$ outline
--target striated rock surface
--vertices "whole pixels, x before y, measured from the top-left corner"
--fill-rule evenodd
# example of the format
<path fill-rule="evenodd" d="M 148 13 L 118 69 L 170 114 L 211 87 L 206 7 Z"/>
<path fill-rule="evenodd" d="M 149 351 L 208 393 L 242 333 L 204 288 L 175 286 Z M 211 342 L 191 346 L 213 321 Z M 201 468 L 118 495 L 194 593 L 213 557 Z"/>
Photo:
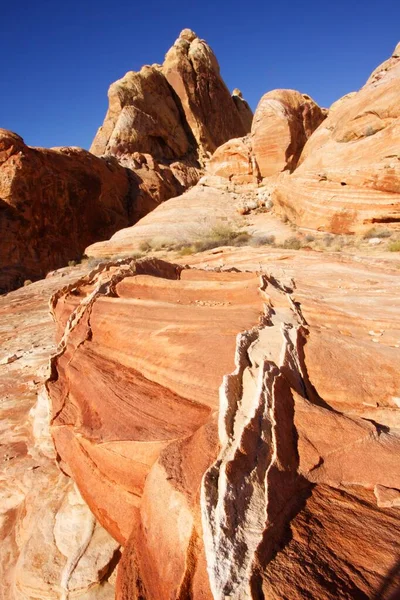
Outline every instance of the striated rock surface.
<path fill-rule="evenodd" d="M 291 172 L 295 169 L 304 146 L 310 136 L 326 117 L 326 111 L 318 106 L 309 96 L 293 90 L 274 90 L 265 94 L 258 104 L 251 127 L 251 136 L 246 138 L 231 140 L 217 149 L 208 164 L 207 169 L 209 173 L 226 178 L 239 184 L 256 183 L 262 179 L 277 175 L 283 171 Z"/>
<path fill-rule="evenodd" d="M 114 569 L 119 557 L 119 545 L 96 521 L 73 482 L 56 467 L 55 453 L 49 430 L 49 406 L 43 384 L 49 373 L 48 369 L 49 357 L 55 350 L 55 325 L 50 316 L 48 306 L 49 296 L 64 283 L 83 275 L 87 269 L 78 267 L 61 271 L 48 278 L 0 298 L 0 421 L 1 425 L 0 466 L 0 599 L 5 600 L 65 599 L 71 597 L 86 600 L 110 600 L 114 598 L 115 574 Z"/>
<path fill-rule="evenodd" d="M 373 223 L 383 223 L 387 226 L 398 229 L 400 221 L 400 169 L 399 150 L 400 128 L 400 55 L 398 45 L 391 58 L 376 69 L 360 92 L 347 96 L 333 105 L 328 117 L 311 137 L 305 146 L 297 169 L 292 175 L 282 178 L 276 191 L 275 198 L 277 204 L 285 214 L 299 225 L 336 233 L 354 233 L 369 229 Z"/>
<path fill-rule="evenodd" d="M 210 47 L 191 30 L 185 29 L 167 54 L 163 65 L 144 66 L 139 72 L 128 72 L 123 78 L 111 85 L 109 92 L 109 107 L 104 123 L 98 132 L 91 147 L 91 152 L 97 155 L 114 155 L 120 160 L 128 161 L 133 152 L 150 153 L 156 160 L 167 162 L 178 162 L 181 170 L 198 167 L 217 147 L 231 138 L 244 135 L 250 131 L 252 115 L 250 108 L 237 92 L 232 98 L 221 77 L 218 62 Z"/>
<path fill-rule="evenodd" d="M 399 583 L 395 566 L 400 554 L 398 508 L 400 484 L 399 389 L 398 363 L 400 342 L 400 322 L 395 308 L 400 294 L 398 275 L 387 260 L 339 259 L 314 253 L 248 248 L 191 257 L 192 269 L 153 259 L 112 263 L 56 293 L 51 301 L 61 341 L 47 386 L 52 402 L 52 431 L 62 468 L 73 477 L 86 501 L 102 525 L 125 547 L 117 579 L 117 599 L 185 598 L 204 599 L 286 598 L 388 598 Z"/>

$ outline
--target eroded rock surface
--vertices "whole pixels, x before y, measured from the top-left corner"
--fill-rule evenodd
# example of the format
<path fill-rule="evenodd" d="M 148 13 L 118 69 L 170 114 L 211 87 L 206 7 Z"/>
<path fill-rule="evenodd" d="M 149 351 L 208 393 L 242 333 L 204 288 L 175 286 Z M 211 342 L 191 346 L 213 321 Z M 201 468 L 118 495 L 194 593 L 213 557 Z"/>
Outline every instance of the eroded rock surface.
<path fill-rule="evenodd" d="M 98 520 L 126 548 L 118 571 L 117 598 L 147 598 L 259 598 L 261 594 L 274 598 L 388 598 L 396 583 L 392 570 L 399 556 L 398 491 L 400 487 L 399 389 L 398 364 L 400 341 L 400 323 L 395 308 L 399 295 L 398 275 L 389 262 L 336 259 L 303 253 L 246 249 L 192 258 L 192 270 L 153 259 L 115 263 L 54 295 L 52 304 L 62 340 L 47 385 L 52 401 L 52 432 L 63 469 L 71 474 Z"/>
<path fill-rule="evenodd" d="M 87 600 L 112 600 L 114 596 L 114 569 L 119 557 L 119 545 L 96 521 L 73 482 L 56 467 L 54 447 L 49 433 L 49 405 L 43 384 L 49 373 L 48 367 L 50 355 L 55 351 L 55 325 L 49 314 L 48 300 L 50 295 L 64 283 L 83 275 L 87 268 L 81 267 L 61 271 L 48 278 L 0 298 L 0 412 L 1 434 L 0 457 L 0 599 L 5 600 L 35 600 L 39 598 L 67 600 L 70 596 Z"/>
<path fill-rule="evenodd" d="M 25 279 L 38 278 L 45 275 L 47 271 L 67 264 L 68 260 L 80 257 L 88 242 L 109 237 L 115 231 L 133 222 L 128 214 L 135 196 L 126 170 L 118 165 L 114 158 L 100 159 L 79 148 L 38 149 L 28 147 L 18 135 L 1 129 L 0 139 L 0 292 L 23 284 Z"/>
<path fill-rule="evenodd" d="M 311 137 L 305 146 L 297 170 L 291 175 L 280 180 L 275 196 L 276 202 L 289 217 L 299 225 L 339 233 L 348 233 L 366 230 L 376 223 L 383 223 L 386 227 L 399 228 L 400 216 L 400 160 L 399 149 L 400 127 L 400 54 L 397 47 L 391 58 L 375 70 L 365 85 L 359 92 L 347 96 L 341 101 L 335 103 L 327 118 Z"/>
<path fill-rule="evenodd" d="M 237 183 L 256 183 L 265 178 L 275 176 L 284 171 L 292 172 L 296 167 L 305 143 L 326 117 L 326 111 L 320 108 L 309 96 L 294 90 L 277 89 L 267 93 L 262 97 L 257 107 L 251 127 L 251 135 L 246 138 L 231 140 L 219 147 L 212 157 L 206 170 L 211 174 L 226 178 Z"/>
<path fill-rule="evenodd" d="M 109 90 L 109 108 L 104 122 L 94 140 L 90 150 L 97 155 L 113 155 L 126 162 L 134 152 L 149 153 L 158 160 L 170 163 L 177 162 L 182 172 L 200 166 L 216 148 L 231 138 L 244 135 L 250 131 L 252 114 L 248 105 L 237 92 L 232 98 L 221 77 L 217 60 L 208 44 L 189 29 L 185 29 L 168 52 L 162 65 L 145 66 L 138 72 L 128 72 L 123 78 L 112 84 Z"/>

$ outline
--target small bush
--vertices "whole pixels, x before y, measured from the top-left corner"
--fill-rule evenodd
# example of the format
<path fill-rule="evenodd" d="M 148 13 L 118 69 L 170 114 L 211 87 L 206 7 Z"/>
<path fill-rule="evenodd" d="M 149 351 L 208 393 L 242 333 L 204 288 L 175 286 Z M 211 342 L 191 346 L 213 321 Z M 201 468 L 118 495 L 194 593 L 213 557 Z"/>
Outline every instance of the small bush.
<path fill-rule="evenodd" d="M 308 243 L 315 241 L 315 236 L 311 234 L 308 234 L 304 237 L 304 241 Z"/>
<path fill-rule="evenodd" d="M 181 256 L 185 256 L 193 254 L 195 251 L 196 250 L 192 247 L 194 246 L 185 246 L 187 247 L 182 247 L 179 252 L 180 257 Z"/>
<path fill-rule="evenodd" d="M 266 235 L 268 236 L 263 236 L 255 238 L 251 241 L 251 245 L 257 246 L 270 245 L 274 245 L 276 239 L 274 235 Z"/>
<path fill-rule="evenodd" d="M 69 261 L 68 262 L 68 267 L 73 267 L 77 265 L 78 264 L 76 260 L 71 260 Z"/>
<path fill-rule="evenodd" d="M 29 285 L 31 285 L 33 283 L 32 280 L 28 279 L 24 281 L 23 286 L 26 287 Z"/>
<path fill-rule="evenodd" d="M 282 243 L 282 248 L 287 249 L 299 250 L 301 247 L 301 241 L 297 238 L 293 236 L 288 238 Z"/>
<path fill-rule="evenodd" d="M 391 237 L 392 233 L 390 230 L 386 229 L 378 229 L 374 227 L 373 227 L 364 234 L 363 237 L 364 239 L 379 238 L 384 239 L 382 238 L 387 238 Z"/>
<path fill-rule="evenodd" d="M 152 247 L 148 240 L 145 240 L 140 243 L 139 248 L 141 252 L 148 252 L 150 251 Z"/>
<path fill-rule="evenodd" d="M 324 245 L 330 247 L 334 240 L 335 239 L 333 235 L 326 235 L 323 237 L 323 241 Z"/>
<path fill-rule="evenodd" d="M 393 241 L 388 244 L 388 250 L 391 252 L 400 252 L 400 240 L 395 240 L 397 241 Z"/>

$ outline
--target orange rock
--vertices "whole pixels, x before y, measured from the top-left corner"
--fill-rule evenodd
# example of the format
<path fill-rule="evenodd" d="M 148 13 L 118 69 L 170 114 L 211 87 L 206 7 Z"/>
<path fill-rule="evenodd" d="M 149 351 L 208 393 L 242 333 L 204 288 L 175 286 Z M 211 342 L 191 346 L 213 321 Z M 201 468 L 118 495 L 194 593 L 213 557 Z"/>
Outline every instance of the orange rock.
<path fill-rule="evenodd" d="M 220 145 L 229 139 L 249 133 L 251 125 L 252 113 L 247 103 L 239 96 L 231 97 L 220 75 L 218 63 L 210 47 L 190 30 L 185 29 L 167 54 L 163 65 L 144 66 L 140 72 L 129 72 L 120 80 L 111 85 L 109 92 L 109 108 L 103 125 L 98 131 L 90 150 L 96 155 L 111 154 L 119 158 L 128 157 L 135 152 L 150 153 L 159 161 L 180 160 L 184 166 L 196 167 Z"/>
<path fill-rule="evenodd" d="M 129 209 L 134 200 L 127 172 L 113 159 L 98 159 L 86 151 L 78 148 L 37 149 L 26 146 L 21 138 L 15 134 L 0 130 L 0 203 L 1 207 L 0 230 L 0 287 L 2 291 L 21 285 L 25 279 L 42 277 L 48 270 L 65 265 L 68 260 L 79 258 L 89 240 L 94 241 L 108 236 L 130 222 Z"/>
<path fill-rule="evenodd" d="M 126 547 L 117 579 L 117 600 L 185 597 L 190 592 L 192 599 L 257 598 L 261 595 L 302 599 L 306 588 L 316 598 L 380 597 L 398 547 L 399 526 L 397 516 L 400 464 L 397 351 L 392 345 L 400 334 L 400 321 L 392 311 L 400 292 L 398 278 L 388 262 L 347 258 L 338 261 L 331 256 L 269 249 L 243 248 L 184 258 L 198 267 L 190 269 L 152 259 L 112 263 L 53 296 L 52 305 L 55 318 L 66 324 L 59 352 L 52 360 L 52 375 L 47 384 L 53 407 L 52 432 L 63 468 L 76 480 L 82 494 L 103 526 Z M 377 345 L 370 342 L 371 332 L 382 332 Z M 383 286 L 389 291 L 385 298 L 378 292 Z M 377 555 L 380 567 L 373 567 Z"/>
<path fill-rule="evenodd" d="M 300 155 L 307 140 L 325 118 L 325 113 L 310 97 L 293 90 L 274 90 L 264 95 L 258 105 L 255 113 L 251 132 L 253 152 L 261 177 L 268 177 L 285 170 L 292 171 L 296 168 Z"/>
<path fill-rule="evenodd" d="M 274 90 L 264 95 L 258 104 L 251 127 L 251 136 L 243 138 L 230 140 L 218 148 L 207 165 L 207 173 L 225 178 L 234 183 L 240 184 L 257 183 L 263 179 L 275 176 L 285 170 L 293 171 L 297 165 L 300 155 L 307 140 L 326 117 L 326 112 L 322 109 L 308 96 L 293 90 Z M 240 99 L 239 94 L 232 97 Z"/>
<path fill-rule="evenodd" d="M 292 175 L 282 178 L 274 196 L 277 206 L 299 225 L 335 233 L 350 233 L 366 231 L 376 222 L 396 229 L 400 220 L 400 163 L 398 159 L 398 141 L 400 134 L 400 112 L 398 99 L 400 92 L 400 53 L 396 50 L 391 58 L 376 69 L 360 92 L 347 96 L 333 105 L 328 117 L 311 137 L 305 146 L 297 169 Z"/>

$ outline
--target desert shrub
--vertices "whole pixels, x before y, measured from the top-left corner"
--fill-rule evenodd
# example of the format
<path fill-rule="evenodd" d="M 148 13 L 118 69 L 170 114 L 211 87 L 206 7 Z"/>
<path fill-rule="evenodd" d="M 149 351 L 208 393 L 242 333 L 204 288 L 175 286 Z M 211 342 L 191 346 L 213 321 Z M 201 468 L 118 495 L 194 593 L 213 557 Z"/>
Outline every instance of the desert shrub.
<path fill-rule="evenodd" d="M 283 242 L 282 247 L 282 248 L 287 249 L 299 250 L 301 247 L 301 242 L 297 237 L 293 236 L 288 238 Z"/>
<path fill-rule="evenodd" d="M 389 229 L 379 229 L 374 227 L 370 229 L 363 235 L 364 240 L 365 239 L 378 238 L 387 238 L 391 237 L 392 233 Z"/>
<path fill-rule="evenodd" d="M 212 228 L 209 232 L 205 233 L 201 239 L 196 240 L 193 244 L 195 250 L 199 252 L 222 246 L 240 246 L 245 245 L 249 242 L 250 236 L 247 232 L 242 231 L 233 225 L 225 224 L 218 224 Z"/>
<path fill-rule="evenodd" d="M 323 237 L 323 241 L 324 245 L 330 247 L 333 242 L 335 238 L 333 235 L 326 235 Z"/>
<path fill-rule="evenodd" d="M 400 252 L 400 240 L 394 240 L 396 241 L 391 241 L 388 245 L 388 250 L 391 252 Z"/>
<path fill-rule="evenodd" d="M 23 286 L 25 287 L 33 283 L 32 280 L 28 279 L 24 281 Z"/>
<path fill-rule="evenodd" d="M 274 245 L 276 239 L 274 235 L 265 235 L 267 236 L 262 236 L 254 238 L 250 241 L 251 245 L 258 246 L 270 245 Z"/>
<path fill-rule="evenodd" d="M 179 251 L 179 255 L 181 256 L 185 256 L 193 254 L 195 251 L 194 247 L 192 246 L 183 246 Z"/>
<path fill-rule="evenodd" d="M 304 238 L 304 241 L 308 243 L 315 241 L 315 236 L 311 234 L 307 234 Z"/>
<path fill-rule="evenodd" d="M 145 240 L 140 243 L 139 248 L 141 252 L 149 252 L 152 248 L 152 246 L 148 240 Z"/>
<path fill-rule="evenodd" d="M 78 264 L 76 260 L 71 260 L 69 261 L 68 262 L 68 267 L 73 267 L 77 265 Z"/>

